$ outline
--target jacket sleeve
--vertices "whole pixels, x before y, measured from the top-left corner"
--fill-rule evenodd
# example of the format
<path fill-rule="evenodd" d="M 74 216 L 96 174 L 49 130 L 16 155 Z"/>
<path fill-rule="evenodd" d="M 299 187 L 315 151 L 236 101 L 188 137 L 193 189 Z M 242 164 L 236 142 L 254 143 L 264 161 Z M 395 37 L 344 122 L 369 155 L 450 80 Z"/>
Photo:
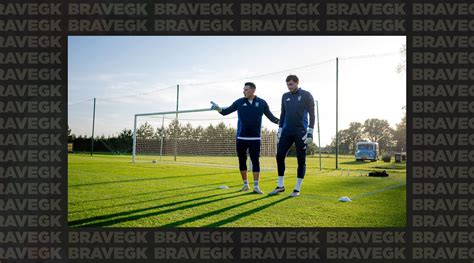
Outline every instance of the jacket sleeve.
<path fill-rule="evenodd" d="M 285 121 L 285 114 L 286 112 L 284 104 L 284 94 L 282 97 L 281 108 L 281 112 L 280 116 L 279 127 L 282 128 Z"/>
<path fill-rule="evenodd" d="M 234 101 L 231 106 L 224 108 L 221 109 L 223 110 L 219 113 L 224 116 L 229 114 L 237 110 L 238 108 L 238 100 Z"/>
<path fill-rule="evenodd" d="M 312 97 L 311 93 L 307 92 L 306 105 L 306 110 L 308 111 L 309 115 L 309 128 L 310 128 L 314 129 L 315 121 L 315 105 L 313 95 Z"/>
<path fill-rule="evenodd" d="M 265 116 L 271 121 L 276 124 L 279 124 L 279 119 L 273 115 L 269 108 L 268 104 L 265 101 L 265 105 L 264 112 Z"/>

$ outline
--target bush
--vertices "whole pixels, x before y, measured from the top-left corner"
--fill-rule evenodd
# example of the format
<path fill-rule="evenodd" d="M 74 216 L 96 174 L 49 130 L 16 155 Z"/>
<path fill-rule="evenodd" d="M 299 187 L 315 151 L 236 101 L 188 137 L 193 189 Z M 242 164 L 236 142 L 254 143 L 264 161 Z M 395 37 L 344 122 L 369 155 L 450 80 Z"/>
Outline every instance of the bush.
<path fill-rule="evenodd" d="M 388 164 L 391 160 L 391 155 L 389 154 L 383 154 L 382 159 L 384 162 L 388 162 Z"/>

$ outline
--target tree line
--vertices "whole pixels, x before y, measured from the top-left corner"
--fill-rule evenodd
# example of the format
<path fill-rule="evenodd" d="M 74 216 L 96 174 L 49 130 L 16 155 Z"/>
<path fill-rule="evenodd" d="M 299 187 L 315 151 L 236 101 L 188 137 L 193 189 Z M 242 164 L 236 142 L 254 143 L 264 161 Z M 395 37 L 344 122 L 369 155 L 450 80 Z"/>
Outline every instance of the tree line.
<path fill-rule="evenodd" d="M 236 129 L 230 126 L 227 126 L 222 122 L 216 125 L 200 126 L 195 127 L 190 124 L 173 120 L 167 126 L 154 128 L 150 123 L 146 122 L 140 125 L 137 129 L 137 150 L 142 153 L 157 153 L 161 147 L 166 155 L 174 152 L 174 146 L 176 139 L 178 144 L 178 152 L 192 152 L 214 154 L 234 154 L 236 133 Z M 103 136 L 94 138 L 94 151 L 100 152 L 125 153 L 131 153 L 133 145 L 133 131 L 129 129 L 123 129 L 119 134 L 107 137 Z M 91 151 L 91 138 L 86 136 L 75 136 L 69 128 L 68 133 L 68 142 L 73 143 L 74 151 Z M 267 129 L 262 129 L 262 138 L 266 141 L 275 141 L 276 133 Z M 163 147 L 159 146 L 163 143 Z M 266 154 L 270 154 L 267 150 Z"/>
<path fill-rule="evenodd" d="M 141 145 L 145 145 L 141 151 L 148 152 L 156 151 L 162 140 L 164 145 L 168 145 L 164 151 L 171 151 L 170 146 L 177 140 L 179 149 L 182 151 L 199 151 L 203 154 L 216 149 L 226 149 L 226 152 L 232 152 L 235 146 L 236 128 L 227 126 L 222 122 L 216 125 L 200 126 L 195 127 L 189 123 L 185 123 L 174 120 L 167 125 L 169 126 L 155 128 L 147 122 L 143 123 L 137 130 L 137 142 Z M 354 154 L 356 143 L 362 141 L 370 141 L 379 143 L 379 147 L 382 152 L 397 152 L 406 150 L 406 116 L 392 128 L 386 120 L 373 118 L 365 120 L 363 123 L 357 122 L 351 122 L 348 128 L 339 131 L 339 152 L 342 154 Z M 132 153 L 133 133 L 131 129 L 123 129 L 118 135 L 97 137 L 94 141 L 94 151 L 102 152 L 123 153 Z M 68 133 L 69 142 L 73 142 L 75 151 L 91 151 L 91 138 L 84 136 L 75 136 L 69 128 Z M 276 132 L 266 129 L 262 129 L 262 145 L 266 143 L 271 144 L 276 144 Z M 331 144 L 322 148 L 324 152 L 335 153 L 336 138 L 333 136 Z M 314 155 L 317 151 L 317 145 L 314 143 L 309 147 L 309 153 Z M 269 150 L 261 152 L 263 156 L 274 154 Z M 314 134 L 314 141 L 317 142 L 317 134 Z"/>
<path fill-rule="evenodd" d="M 356 122 L 350 122 L 348 129 L 340 130 L 338 134 L 339 138 L 339 152 L 343 154 L 354 154 L 355 152 L 356 143 L 362 141 L 368 141 L 377 142 L 381 151 L 384 152 L 397 152 L 406 151 L 406 116 L 404 116 L 400 122 L 395 125 L 395 128 L 391 128 L 387 120 L 373 118 L 365 120 L 364 123 Z M 325 151 L 330 152 L 335 152 L 336 138 L 333 136 L 331 144 L 325 147 Z"/>
<path fill-rule="evenodd" d="M 167 126 L 154 129 L 150 124 L 146 123 L 142 124 L 137 130 L 137 154 L 149 154 L 158 153 L 158 149 L 165 155 L 173 155 L 176 150 L 179 155 L 227 156 L 231 156 L 235 155 L 236 147 L 235 140 L 237 131 L 233 126 L 226 125 L 222 122 L 215 125 L 209 125 L 204 127 L 200 125 L 196 127 L 188 123 L 184 123 L 174 120 Z M 276 133 L 267 129 L 262 129 L 262 139 L 261 156 L 274 156 L 276 151 Z"/>

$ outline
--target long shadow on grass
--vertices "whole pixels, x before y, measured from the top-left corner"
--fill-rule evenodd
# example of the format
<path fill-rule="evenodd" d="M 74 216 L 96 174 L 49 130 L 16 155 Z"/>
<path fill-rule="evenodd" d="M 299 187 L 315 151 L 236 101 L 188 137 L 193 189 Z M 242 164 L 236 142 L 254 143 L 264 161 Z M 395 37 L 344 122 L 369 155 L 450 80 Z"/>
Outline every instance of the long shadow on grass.
<path fill-rule="evenodd" d="M 156 193 L 160 193 L 160 194 L 165 192 L 176 191 L 186 190 L 195 188 L 208 187 L 215 185 L 230 183 L 228 182 L 221 182 L 219 183 L 207 184 L 203 184 L 194 186 L 177 188 L 162 190 L 148 192 L 137 194 L 131 195 L 127 195 L 114 197 L 97 199 L 90 200 L 86 200 L 75 202 L 69 202 L 69 204 L 80 204 L 94 202 L 110 200 L 115 199 L 120 199 L 124 198 L 140 196 L 152 194 Z"/>
<path fill-rule="evenodd" d="M 115 224 L 130 221 L 137 220 L 143 218 L 169 213 L 186 209 L 215 202 L 219 202 L 224 200 L 231 199 L 236 197 L 241 196 L 240 192 L 231 192 L 229 193 L 212 195 L 203 197 L 197 198 L 161 205 L 140 209 L 133 210 L 129 211 L 116 213 L 102 216 L 97 216 L 89 218 L 77 220 L 72 221 L 68 223 L 68 226 L 74 226 L 81 225 L 81 227 L 101 227 Z M 233 194 L 232 196 L 215 199 L 198 203 L 195 203 L 165 210 L 150 213 L 131 216 L 126 217 L 122 218 L 112 219 L 113 218 L 121 216 L 125 216 L 149 210 L 157 209 L 176 205 L 214 197 L 219 196 L 229 195 Z M 104 220 L 104 219 L 108 221 L 93 222 L 91 221 L 95 221 Z"/>
<path fill-rule="evenodd" d="M 177 226 L 192 222 L 208 217 L 216 215 L 241 206 L 254 202 L 265 199 L 271 197 L 268 195 L 263 197 L 255 199 L 254 199 L 244 202 L 230 206 L 224 208 L 199 215 L 179 221 L 166 224 L 160 227 L 177 227 Z"/>
<path fill-rule="evenodd" d="M 80 204 L 94 202 L 109 200 L 116 199 L 120 199 L 124 198 L 140 196 L 158 193 L 160 194 L 165 192 L 176 191 L 186 190 L 196 188 L 204 187 L 208 187 L 216 185 L 225 185 L 235 181 L 229 181 L 225 182 L 222 182 L 210 184 L 205 184 L 194 186 L 178 188 L 163 190 L 149 192 L 131 195 L 122 196 L 106 198 L 90 200 L 87 200 L 75 202 L 70 202 L 68 203 L 72 205 L 75 204 Z M 272 179 L 262 180 L 259 182 L 274 181 L 273 177 Z M 243 184 L 239 183 L 241 184 L 230 185 L 230 187 L 240 186 Z M 212 191 L 208 189 L 205 190 L 196 192 L 193 193 L 196 193 L 208 191 Z M 79 212 L 83 211 L 96 210 L 96 209 L 90 209 L 88 210 L 82 210 L 77 212 Z M 165 198 L 174 197 L 176 196 L 169 196 Z M 104 207 L 100 208 L 97 209 L 107 208 L 110 208 L 108 207 Z M 116 206 L 118 206 L 125 205 L 123 204 L 119 205 Z M 219 190 L 217 189 L 211 189 L 214 190 Z M 112 207 L 117 207 L 115 206 L 109 206 Z M 175 195 L 178 196 L 182 196 L 180 195 Z M 159 200 L 157 199 L 152 199 L 155 200 Z M 129 204 L 131 203 L 127 203 L 125 204 Z"/>
<path fill-rule="evenodd" d="M 150 199 L 142 201 L 131 202 L 127 203 L 123 203 L 115 205 L 99 207 L 95 208 L 87 209 L 83 209 L 78 211 L 74 211 L 70 212 L 70 214 L 74 214 L 76 213 L 88 211 L 101 210 L 110 208 L 119 207 L 138 204 L 147 203 L 170 198 L 174 198 L 178 197 L 185 196 L 192 194 L 196 194 L 204 192 L 206 192 L 219 191 L 217 190 L 223 191 L 220 189 L 206 189 L 202 190 L 193 192 L 187 192 L 182 194 L 167 196 L 162 197 L 153 199 Z M 231 185 L 233 186 L 237 186 L 242 184 L 237 184 L 239 185 Z M 160 192 L 161 194 L 161 191 L 157 191 Z"/>
<path fill-rule="evenodd" d="M 127 180 L 113 181 L 109 181 L 90 183 L 78 184 L 74 185 L 70 185 L 67 187 L 79 187 L 84 186 L 99 185 L 105 184 L 126 183 L 131 182 L 146 181 L 153 180 L 172 179 L 184 177 L 188 178 L 189 177 L 194 177 L 205 176 L 223 174 L 235 174 L 235 172 L 229 173 L 225 173 L 219 172 L 221 173 L 214 173 L 198 174 L 190 175 L 172 176 L 162 177 L 144 178 Z"/>
<path fill-rule="evenodd" d="M 101 210 L 110 208 L 127 206 L 132 205 L 145 203 L 157 201 L 170 198 L 174 198 L 178 197 L 185 196 L 192 194 L 196 194 L 204 192 L 209 192 L 218 190 L 220 189 L 214 189 L 210 190 L 208 189 L 207 189 L 199 191 L 185 193 L 176 195 L 168 196 L 152 199 L 150 199 L 142 201 L 131 202 L 127 203 L 123 203 L 115 205 L 105 206 L 88 209 L 84 209 L 76 211 L 72 211 L 68 213 L 70 214 L 74 214 L 89 211 Z"/>
<path fill-rule="evenodd" d="M 203 227 L 219 227 L 228 223 L 230 223 L 239 220 L 252 214 L 263 210 L 269 207 L 277 204 L 290 198 L 292 198 L 288 196 L 285 197 L 277 200 L 267 204 L 261 206 L 241 213 L 231 217 L 212 223 L 205 226 Z"/>

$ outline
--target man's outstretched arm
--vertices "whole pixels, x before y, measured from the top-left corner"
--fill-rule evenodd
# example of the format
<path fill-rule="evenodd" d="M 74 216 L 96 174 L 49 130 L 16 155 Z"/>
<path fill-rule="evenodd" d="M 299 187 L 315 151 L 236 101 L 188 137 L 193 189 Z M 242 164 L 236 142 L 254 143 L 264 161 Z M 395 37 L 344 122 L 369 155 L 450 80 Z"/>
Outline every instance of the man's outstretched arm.
<path fill-rule="evenodd" d="M 227 115 L 237 110 L 237 101 L 236 101 L 230 106 L 226 108 L 222 108 L 217 104 L 215 102 L 211 101 L 212 107 L 211 105 L 211 110 L 215 110 L 219 112 L 222 115 Z"/>

